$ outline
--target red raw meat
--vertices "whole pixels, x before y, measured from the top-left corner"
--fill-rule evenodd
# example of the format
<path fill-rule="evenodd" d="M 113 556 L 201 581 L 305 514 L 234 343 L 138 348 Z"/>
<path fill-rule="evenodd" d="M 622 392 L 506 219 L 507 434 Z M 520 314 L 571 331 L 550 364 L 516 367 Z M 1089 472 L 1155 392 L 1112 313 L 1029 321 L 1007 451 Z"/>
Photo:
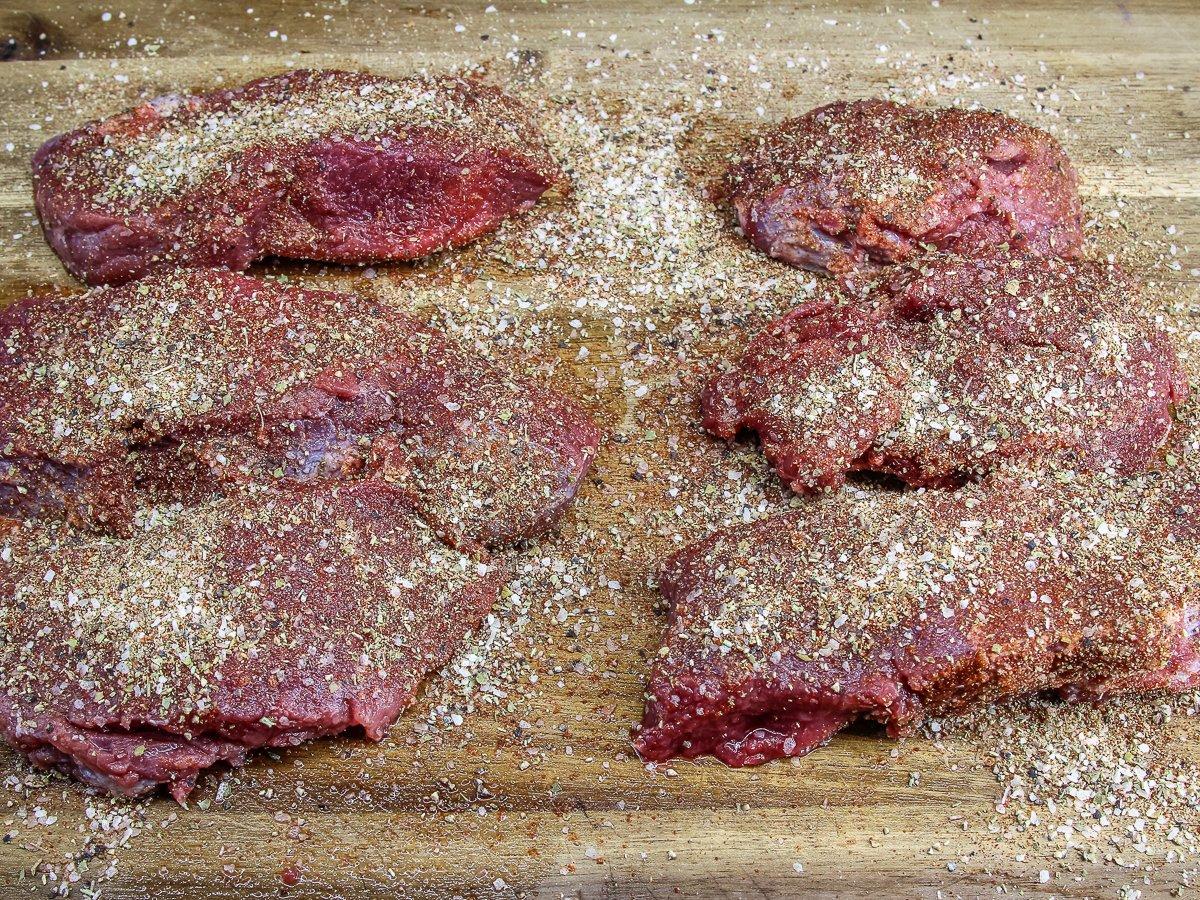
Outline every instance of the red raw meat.
<path fill-rule="evenodd" d="M 986 488 L 974 484 L 957 492 L 843 492 L 801 511 L 722 531 L 677 553 L 667 562 L 659 583 L 671 608 L 668 634 L 651 672 L 644 722 L 634 741 L 642 758 L 653 761 L 712 754 L 731 766 L 755 765 L 774 758 L 806 754 L 849 723 L 862 717 L 885 724 L 892 735 L 906 733 L 926 715 L 951 712 L 1018 695 L 1054 690 L 1072 699 L 1155 689 L 1181 690 L 1200 684 L 1196 567 L 1200 490 L 1191 478 L 1178 473 L 1171 482 L 1154 475 L 1123 482 L 1102 475 L 1063 483 L 1055 476 L 995 476 Z"/>
<path fill-rule="evenodd" d="M 529 207 L 562 176 L 525 108 L 498 89 L 472 81 L 451 77 L 392 80 L 363 73 L 301 70 L 206 94 L 161 96 L 129 111 L 51 139 L 33 157 L 35 203 L 47 240 L 72 274 L 91 284 L 125 282 L 163 265 L 222 266 L 239 271 L 265 255 L 349 263 L 413 259 L 466 243 L 495 229 L 506 218 Z"/>
<path fill-rule="evenodd" d="M 280 492 L 261 489 L 190 506 L 155 506 L 140 513 L 130 538 L 95 535 L 56 521 L 21 524 L 0 537 L 0 733 L 39 766 L 59 769 L 103 790 L 133 797 L 165 784 L 181 803 L 191 791 L 200 772 L 218 763 L 241 764 L 252 748 L 289 746 L 356 727 L 377 741 L 408 704 L 426 673 L 444 664 L 495 601 L 504 571 L 480 556 L 469 557 L 442 544 L 399 495 L 374 481 L 330 488 L 310 487 Z"/>
<path fill-rule="evenodd" d="M 407 316 L 356 295 L 296 288 L 217 270 L 160 272 L 139 282 L 65 298 L 26 300 L 0 311 L 0 513 L 18 518 L 62 512 L 76 524 L 126 531 L 137 505 L 174 499 L 190 500 L 236 484 L 328 482 L 374 477 L 403 494 L 436 532 L 458 545 L 502 545 L 543 532 L 556 522 L 574 495 L 595 454 L 600 432 L 584 413 L 563 396 L 512 376 Z"/>
<path fill-rule="evenodd" d="M 702 398 L 704 426 L 728 439 L 744 428 L 754 429 L 781 476 L 799 491 L 840 486 L 849 471 L 866 470 L 894 475 L 913 485 L 950 485 L 985 473 L 1003 460 L 1058 454 L 1085 468 L 1138 472 L 1155 464 L 1172 428 L 1173 410 L 1187 397 L 1187 381 L 1168 338 L 1136 313 L 1136 286 L 1118 271 L 1100 264 L 1029 256 L 971 258 L 935 255 L 887 275 L 865 304 L 827 300 L 805 304 L 766 329 L 753 342 L 738 367 L 711 380 Z"/>
<path fill-rule="evenodd" d="M 1045 132 L 998 113 L 952 109 L 924 109 L 878 100 L 831 103 L 778 125 L 726 175 L 726 193 L 734 204 L 743 232 L 761 250 L 792 265 L 844 275 L 864 267 L 900 262 L 931 249 L 969 253 L 1005 245 L 1015 251 L 1074 258 L 1080 250 L 1082 213 L 1074 169 L 1059 144 Z"/>

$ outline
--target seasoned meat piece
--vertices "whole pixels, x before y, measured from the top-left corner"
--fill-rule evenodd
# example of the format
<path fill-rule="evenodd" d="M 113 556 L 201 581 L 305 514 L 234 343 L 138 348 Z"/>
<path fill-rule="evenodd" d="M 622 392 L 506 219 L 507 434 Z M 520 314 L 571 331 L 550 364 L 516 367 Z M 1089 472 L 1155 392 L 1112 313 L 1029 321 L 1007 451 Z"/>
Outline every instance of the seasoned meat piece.
<path fill-rule="evenodd" d="M 773 257 L 807 269 L 845 275 L 863 267 L 900 262 L 931 248 L 968 254 L 1006 244 L 1016 251 L 1073 258 L 1080 251 L 1082 214 L 1075 172 L 1061 147 L 1048 133 L 994 112 L 913 108 L 882 100 L 835 102 L 783 123 L 769 133 L 726 175 L 726 193 L 734 204 L 743 232 L 756 246 Z"/>
<path fill-rule="evenodd" d="M 198 773 L 218 763 L 241 764 L 252 748 L 290 746 L 357 727 L 377 741 L 406 706 L 426 673 L 444 664 L 495 601 L 503 572 L 482 557 L 471 558 L 442 544 L 397 494 L 376 481 L 328 488 L 314 485 L 281 492 L 257 490 L 188 507 L 153 507 L 140 513 L 130 538 L 96 536 L 58 521 L 24 523 L 0 537 L 0 734 L 39 766 L 59 769 L 103 790 L 133 797 L 165 784 L 180 802 L 193 790 Z"/>
<path fill-rule="evenodd" d="M 140 282 L 51 301 L 27 300 L 0 311 L 0 511 L 15 518 L 63 513 L 75 523 L 125 530 L 137 504 L 172 499 L 195 499 L 215 489 L 252 482 L 298 483 L 375 477 L 403 493 L 430 526 L 457 545 L 504 545 L 552 527 L 574 495 L 595 454 L 600 434 L 590 420 L 566 398 L 509 375 L 415 320 L 352 294 L 305 290 L 216 270 L 159 272 Z"/>
<path fill-rule="evenodd" d="M 1136 286 L 1118 271 L 1100 264 L 1034 257 L 959 257 L 937 255 L 888 275 L 864 306 L 828 300 L 808 302 L 759 334 L 738 366 L 710 382 L 702 398 L 704 426 L 728 439 L 744 428 L 754 429 L 779 473 L 798 492 L 841 485 L 848 471 L 867 470 L 895 475 L 912 485 L 949 485 L 986 472 L 1002 460 L 1066 453 L 1085 468 L 1138 472 L 1154 465 L 1171 429 L 1173 408 L 1187 396 L 1188 384 L 1168 338 L 1135 313 Z"/>
<path fill-rule="evenodd" d="M 807 753 L 852 721 L 865 717 L 885 724 L 892 735 L 905 733 L 925 716 L 961 710 L 1006 697 L 1056 689 L 1069 697 L 1101 697 L 1126 690 L 1182 689 L 1199 684 L 1196 546 L 1200 491 L 1193 482 L 1157 486 L 1158 475 L 1125 482 L 1107 476 L 1081 477 L 1065 487 L 1055 476 L 1003 477 L 956 492 L 845 492 L 794 513 L 723 531 L 678 552 L 665 564 L 660 586 L 671 607 L 668 635 L 651 672 L 644 723 L 634 742 L 643 758 L 655 761 L 712 754 L 733 767 Z"/>
<path fill-rule="evenodd" d="M 269 255 L 345 263 L 412 259 L 468 242 L 497 228 L 503 219 L 530 207 L 561 175 L 527 111 L 498 89 L 455 77 L 394 79 L 340 71 L 295 71 L 208 94 L 162 96 L 124 113 L 51 139 L 34 156 L 35 204 L 49 242 L 71 273 L 91 284 L 128 282 L 161 265 L 246 267 L 255 260 Z"/>

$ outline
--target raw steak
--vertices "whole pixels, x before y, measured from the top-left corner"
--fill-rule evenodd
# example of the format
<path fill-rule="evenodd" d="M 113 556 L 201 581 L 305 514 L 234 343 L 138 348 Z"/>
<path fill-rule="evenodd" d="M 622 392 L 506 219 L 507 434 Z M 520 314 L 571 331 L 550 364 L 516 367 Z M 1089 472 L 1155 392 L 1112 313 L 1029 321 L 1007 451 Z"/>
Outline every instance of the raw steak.
<path fill-rule="evenodd" d="M 922 109 L 879 100 L 832 103 L 785 122 L 768 133 L 726 176 L 726 193 L 733 202 L 744 234 L 761 250 L 794 266 L 840 274 L 875 265 L 900 262 L 929 249 L 970 252 L 1006 244 L 1013 250 L 1073 257 L 1080 251 L 1082 214 L 1075 172 L 1059 144 L 1045 132 L 998 113 L 952 109 Z"/>
<path fill-rule="evenodd" d="M 35 204 L 49 242 L 71 273 L 91 284 L 131 281 L 162 264 L 245 268 L 255 260 L 269 255 L 347 263 L 411 259 L 463 244 L 495 229 L 504 218 L 530 207 L 561 175 L 526 109 L 498 89 L 456 77 L 393 79 L 342 71 L 295 71 L 208 94 L 162 96 L 124 113 L 51 139 L 34 155 Z"/>
<path fill-rule="evenodd" d="M 1172 427 L 1172 411 L 1187 396 L 1187 381 L 1168 338 L 1136 313 L 1136 286 L 1119 272 L 1100 264 L 1027 256 L 970 258 L 936 255 L 887 276 L 865 305 L 825 299 L 797 308 L 756 337 L 739 366 L 711 381 L 702 398 L 704 426 L 727 439 L 743 428 L 754 429 L 781 476 L 799 492 L 841 485 L 848 471 L 867 470 L 894 475 L 913 485 L 949 485 L 986 472 L 1002 460 L 1052 454 L 1072 457 L 1072 465 L 1131 473 L 1153 466 Z"/>
<path fill-rule="evenodd" d="M 240 764 L 253 747 L 284 747 L 357 727 L 377 741 L 409 702 L 425 673 L 443 664 L 495 601 L 502 571 L 445 546 L 417 519 L 404 499 L 375 481 L 327 489 L 260 490 L 189 507 L 153 507 L 140 513 L 130 538 L 99 537 L 58 522 L 24 523 L 0 538 L 0 733 L 39 766 L 62 770 L 105 791 L 133 796 L 167 785 L 176 799 L 185 800 L 201 771 L 217 763 Z"/>
<path fill-rule="evenodd" d="M 138 504 L 201 497 L 217 488 L 252 482 L 312 482 L 378 478 L 409 498 L 413 507 L 440 535 L 460 546 L 501 545 L 538 534 L 554 524 L 574 495 L 595 454 L 600 433 L 570 400 L 505 373 L 419 322 L 356 295 L 300 289 L 217 270 L 179 270 L 73 297 L 23 301 L 0 312 L 0 513 L 16 518 L 64 513 L 73 523 L 123 531 Z"/>
<path fill-rule="evenodd" d="M 1005 697 L 1055 689 L 1070 697 L 1101 697 L 1128 690 L 1182 689 L 1199 684 L 1196 547 L 1200 492 L 1192 481 L 1156 486 L 1157 475 L 1124 482 L 1101 475 L 1064 484 L 1054 477 L 1026 475 L 954 492 L 843 492 L 803 511 L 727 530 L 686 548 L 667 561 L 660 586 L 672 609 L 668 633 L 651 674 L 645 718 L 635 744 L 644 759 L 656 761 L 712 754 L 734 767 L 808 753 L 854 719 L 867 718 L 883 723 L 893 735 L 907 732 L 926 715 L 960 710 Z"/>

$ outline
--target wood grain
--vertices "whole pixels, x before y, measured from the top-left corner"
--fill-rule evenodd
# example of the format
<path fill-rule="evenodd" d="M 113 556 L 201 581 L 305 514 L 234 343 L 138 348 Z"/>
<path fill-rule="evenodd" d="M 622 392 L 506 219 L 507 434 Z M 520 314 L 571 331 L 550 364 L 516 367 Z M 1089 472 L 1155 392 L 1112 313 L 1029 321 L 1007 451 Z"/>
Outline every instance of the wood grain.
<path fill-rule="evenodd" d="M 420 738 L 412 731 L 419 709 L 378 747 L 350 739 L 324 742 L 274 758 L 260 754 L 220 800 L 208 783 L 186 811 L 161 798 L 146 807 L 147 828 L 118 854 L 118 873 L 101 888 L 113 898 L 451 896 L 480 894 L 605 897 L 980 896 L 1006 890 L 1070 897 L 1112 895 L 1129 885 L 1152 897 L 1182 882 L 1187 863 L 1156 865 L 1149 887 L 1142 871 L 1079 859 L 1017 854 L 988 832 L 999 789 L 985 757 L 967 740 L 885 742 L 867 728 L 844 735 L 803 761 L 737 772 L 706 762 L 649 774 L 631 754 L 627 730 L 640 716 L 643 673 L 663 625 L 647 576 L 670 545 L 670 502 L 660 487 L 631 478 L 631 444 L 609 441 L 564 533 L 544 543 L 547 555 L 597 551 L 597 566 L 623 586 L 570 621 L 603 623 L 600 631 L 570 631 L 549 615 L 535 617 L 521 642 L 542 649 L 540 686 L 511 713 L 484 707 L 447 735 Z M 667 96 L 709 66 L 739 82 L 742 101 L 696 118 L 696 184 L 732 139 L 758 124 L 831 98 L 906 91 L 962 73 L 964 82 L 938 87 L 937 99 L 979 99 L 1056 129 L 1080 168 L 1089 209 L 1102 222 L 1121 203 L 1121 217 L 1097 229 L 1101 245 L 1139 259 L 1175 242 L 1178 266 L 1153 270 L 1185 305 L 1197 303 L 1195 236 L 1200 229 L 1200 87 L 1196 59 L 1200 6 L 1193 0 L 1107 2 L 822 4 L 601 2 L 468 4 L 125 1 L 111 4 L 24 3 L 0 9 L 0 300 L 71 281 L 41 239 L 31 208 L 28 159 L 41 140 L 163 90 L 226 84 L 299 65 L 365 67 L 384 74 L 482 64 L 499 80 L 523 82 L 533 95 L 575 79 L 579 90 L 618 99 L 637 92 Z M 621 391 L 621 362 L 633 337 L 593 311 L 577 314 L 563 301 L 545 309 L 546 335 L 527 359 L 577 395 L 622 436 L 647 427 L 683 442 L 716 478 L 731 458 L 695 430 L 689 379 L 676 389 L 662 372 L 648 403 L 637 406 Z M 33 791 L 59 819 L 54 826 L 25 826 L 19 796 L 0 794 L 20 835 L 0 847 L 0 891 L 13 898 L 52 892 L 30 868 L 80 851 L 86 809 L 96 799 L 58 779 Z M 385 268 L 372 284 L 358 273 L 275 263 L 271 269 L 369 291 L 413 276 L 408 267 Z M 500 286 L 536 290 L 498 261 L 487 274 Z M 661 315 L 663 326 L 675 326 L 695 313 L 682 304 Z M 6 750 L 1 774 L 28 773 Z M 629 524 L 628 508 L 643 512 L 644 533 Z M 281 878 L 292 866 L 302 879 L 290 887 Z"/>

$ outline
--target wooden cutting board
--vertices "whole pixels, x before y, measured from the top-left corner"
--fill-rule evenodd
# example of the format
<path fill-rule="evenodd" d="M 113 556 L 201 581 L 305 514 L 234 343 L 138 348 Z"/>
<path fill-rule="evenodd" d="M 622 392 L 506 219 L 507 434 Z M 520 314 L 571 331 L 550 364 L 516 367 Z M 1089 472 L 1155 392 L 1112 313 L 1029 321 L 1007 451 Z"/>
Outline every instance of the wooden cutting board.
<path fill-rule="evenodd" d="M 116 860 L 96 887 L 110 897 L 323 897 L 501 895 L 640 897 L 677 896 L 990 896 L 999 891 L 1109 897 L 1128 887 L 1155 897 L 1182 883 L 1196 864 L 1136 858 L 1128 867 L 1009 844 L 996 806 L 1002 791 L 984 747 L 967 738 L 886 740 L 863 728 L 799 761 L 734 772 L 707 761 L 648 773 L 629 750 L 628 729 L 640 717 L 644 672 L 664 624 L 652 586 L 653 566 L 673 545 L 702 533 L 693 510 L 679 516 L 668 476 L 682 471 L 727 498 L 728 469 L 760 482 L 765 505 L 786 503 L 748 447 L 730 450 L 696 431 L 693 399 L 707 341 L 718 350 L 773 310 L 731 319 L 724 335 L 699 294 L 646 300 L 643 309 L 578 309 L 567 287 L 552 296 L 485 244 L 464 256 L 476 277 L 456 280 L 453 260 L 360 273 L 276 264 L 269 271 L 403 297 L 415 280 L 428 307 L 475 297 L 514 321 L 513 360 L 586 402 L 611 432 L 594 474 L 564 530 L 519 558 L 541 572 L 523 603 L 529 618 L 488 663 L 518 673 L 519 685 L 498 703 L 477 702 L 460 725 L 419 725 L 457 675 L 435 680 L 430 694 L 381 746 L 340 739 L 256 760 L 222 788 L 210 777 L 186 810 L 161 797 L 138 807 L 114 806 L 63 780 L 32 777 L 13 754 L 0 750 L 0 773 L 29 784 L 0 791 L 0 893 L 14 897 L 51 894 L 63 872 L 82 871 L 93 821 L 131 822 L 139 833 L 87 863 L 75 895 Z M 1058 131 L 1078 165 L 1102 245 L 1145 258 L 1175 243 L 1177 268 L 1159 263 L 1154 276 L 1186 303 L 1198 301 L 1196 236 L 1200 228 L 1200 4 L 1192 0 L 1105 2 L 822 4 L 647 2 L 329 3 L 122 0 L 98 4 L 34 2 L 0 9 L 0 182 L 0 299 L 71 281 L 42 241 L 32 211 L 27 162 L 42 139 L 161 91 L 227 84 L 294 66 L 366 67 L 386 75 L 483 63 L 492 77 L 553 103 L 585 95 L 616 116 L 633 95 L 697 119 L 679 141 L 697 195 L 732 140 L 761 123 L 836 97 L 899 93 L 942 102 L 979 100 Z M 673 341 L 703 318 L 705 334 L 673 369 Z M 707 77 L 724 101 L 697 114 L 694 100 Z M 790 277 L 764 260 L 761 278 Z"/>

